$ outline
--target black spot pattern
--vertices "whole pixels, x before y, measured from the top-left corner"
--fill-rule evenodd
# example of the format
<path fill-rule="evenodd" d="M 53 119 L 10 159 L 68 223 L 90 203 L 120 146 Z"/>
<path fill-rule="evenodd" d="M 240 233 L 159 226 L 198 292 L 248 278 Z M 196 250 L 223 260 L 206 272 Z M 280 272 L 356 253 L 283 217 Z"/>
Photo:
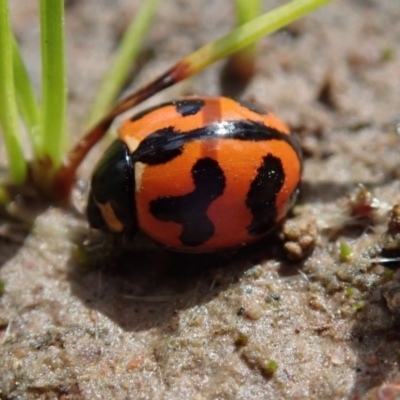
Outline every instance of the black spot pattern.
<path fill-rule="evenodd" d="M 247 195 L 246 206 L 250 209 L 253 216 L 253 220 L 247 228 L 249 234 L 253 236 L 260 235 L 269 231 L 274 227 L 277 214 L 276 205 L 276 198 L 283 185 L 285 176 L 283 168 L 280 159 L 269 154 L 263 158 L 263 162 L 257 171 L 257 175 L 250 185 L 250 189 Z"/>
<path fill-rule="evenodd" d="M 129 119 L 133 122 L 142 118 L 146 115 L 152 112 L 165 107 L 172 105 L 176 107 L 176 111 L 184 117 L 190 115 L 194 115 L 198 112 L 204 107 L 205 103 L 204 99 L 198 99 L 192 98 L 194 99 L 173 100 L 175 101 L 165 102 L 161 104 L 150 107 L 136 114 Z"/>
<path fill-rule="evenodd" d="M 295 151 L 299 159 L 301 159 L 301 153 L 300 146 L 297 140 L 291 136 L 257 122 L 245 120 L 237 121 L 226 121 L 209 125 L 207 126 L 182 133 L 170 127 L 159 130 L 149 135 L 141 142 L 139 146 L 132 155 L 132 162 L 140 161 L 151 165 L 162 164 L 167 162 L 178 156 L 182 153 L 184 144 L 196 140 L 221 139 L 234 139 L 246 141 L 280 140 L 288 143 Z"/>
<path fill-rule="evenodd" d="M 225 187 L 226 181 L 224 174 L 217 161 L 210 158 L 202 158 L 196 162 L 191 171 L 193 180 L 195 187 L 194 191 L 186 195 L 173 197 L 171 196 L 161 197 L 150 202 L 150 213 L 156 218 L 162 221 L 172 221 L 182 225 L 183 229 L 180 238 L 181 242 L 187 246 L 197 246 L 202 244 L 211 238 L 214 234 L 215 228 L 211 220 L 207 217 L 206 212 L 211 203 L 218 197 L 222 195 Z"/>
<path fill-rule="evenodd" d="M 163 164 L 168 162 L 181 154 L 183 145 L 186 140 L 186 136 L 179 133 L 172 128 L 174 127 L 169 127 L 157 131 L 151 134 L 144 139 L 132 155 L 132 161 L 134 162 L 139 161 L 151 165 Z"/>
<path fill-rule="evenodd" d="M 198 113 L 205 105 L 205 101 L 202 99 L 187 99 L 183 100 L 178 100 L 173 103 L 176 105 L 176 109 L 179 114 L 184 117 L 194 115 Z"/>

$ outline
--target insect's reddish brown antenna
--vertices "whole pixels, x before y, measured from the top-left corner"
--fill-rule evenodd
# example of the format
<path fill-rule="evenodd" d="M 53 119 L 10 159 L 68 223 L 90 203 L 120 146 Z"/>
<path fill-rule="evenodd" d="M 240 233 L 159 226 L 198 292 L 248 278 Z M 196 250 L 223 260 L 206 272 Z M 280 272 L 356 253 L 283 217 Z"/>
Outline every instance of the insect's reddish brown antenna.
<path fill-rule="evenodd" d="M 85 135 L 69 153 L 64 163 L 57 172 L 53 182 L 53 192 L 56 198 L 63 200 L 68 199 L 75 180 L 76 171 L 80 164 L 91 149 L 105 134 L 116 117 L 162 90 L 186 78 L 192 74 L 190 66 L 187 62 L 181 61 L 171 68 L 158 78 L 142 88 L 118 102 L 112 110 Z"/>

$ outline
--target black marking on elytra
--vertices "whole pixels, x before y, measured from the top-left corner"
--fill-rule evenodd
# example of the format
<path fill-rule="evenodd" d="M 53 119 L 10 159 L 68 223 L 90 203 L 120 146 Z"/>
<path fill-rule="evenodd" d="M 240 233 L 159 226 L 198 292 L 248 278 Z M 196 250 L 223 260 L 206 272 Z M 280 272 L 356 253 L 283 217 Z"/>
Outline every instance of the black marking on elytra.
<path fill-rule="evenodd" d="M 284 170 L 280 159 L 269 154 L 263 158 L 263 164 L 258 168 L 256 177 L 252 182 L 246 200 L 246 205 L 251 211 L 253 218 L 251 223 L 247 228 L 248 233 L 253 236 L 257 236 L 269 231 L 275 226 L 277 214 L 276 203 L 276 198 L 282 187 L 285 179 Z"/>
<path fill-rule="evenodd" d="M 132 155 L 132 162 L 139 161 L 153 165 L 165 163 L 182 154 L 184 144 L 196 140 L 229 139 L 235 139 L 245 141 L 255 141 L 278 140 L 287 142 L 295 151 L 299 160 L 301 159 L 301 152 L 299 143 L 294 137 L 264 125 L 263 123 L 247 120 L 235 120 L 233 121 L 224 121 L 208 125 L 204 127 L 185 132 L 181 132 L 170 127 L 159 130 L 147 136 L 140 144 Z"/>
<path fill-rule="evenodd" d="M 184 117 L 187 116 L 194 115 L 200 111 L 206 104 L 204 99 L 198 98 L 188 98 L 190 99 L 175 100 L 167 102 L 162 103 L 146 109 L 134 115 L 129 120 L 133 122 L 140 119 L 146 115 L 155 111 L 163 108 L 172 105 L 176 107 L 176 111 Z M 242 106 L 258 114 L 263 115 L 267 115 L 268 111 L 262 107 L 257 104 L 252 103 L 245 100 L 239 99 L 235 99 L 236 102 Z"/>
<path fill-rule="evenodd" d="M 107 150 L 95 169 L 91 183 L 91 189 L 88 202 L 87 213 L 89 223 L 93 228 L 107 230 L 107 224 L 102 215 L 99 206 L 109 203 L 118 219 L 124 226 L 124 232 L 134 233 L 137 229 L 136 214 L 134 200 L 134 190 L 135 184 L 132 164 L 127 146 L 119 140 L 115 140 Z"/>
<path fill-rule="evenodd" d="M 256 113 L 260 115 L 264 115 L 264 116 L 268 114 L 268 111 L 262 107 L 257 104 L 252 103 L 245 100 L 240 99 L 236 99 L 234 100 L 242 106 L 250 110 L 251 111 Z"/>
<path fill-rule="evenodd" d="M 151 113 L 159 109 L 169 106 L 176 106 L 176 111 L 184 117 L 186 116 L 193 115 L 200 111 L 204 107 L 205 103 L 204 99 L 198 98 L 192 98 L 194 99 L 189 99 L 175 100 L 167 102 L 162 103 L 146 109 L 136 114 L 130 118 L 130 121 L 133 122 L 138 120 L 142 118 L 146 115 Z"/>
<path fill-rule="evenodd" d="M 148 136 L 140 143 L 138 147 L 132 155 L 132 162 L 139 161 L 151 165 L 155 165 L 167 163 L 182 153 L 182 148 L 186 140 L 185 136 L 176 132 L 173 127 L 168 127 L 156 131 Z"/>
<path fill-rule="evenodd" d="M 226 179 L 221 168 L 216 160 L 209 158 L 202 158 L 195 163 L 191 171 L 193 182 L 196 188 L 192 192 L 182 196 L 168 196 L 158 198 L 150 202 L 150 213 L 157 219 L 164 221 L 172 221 L 182 225 L 182 232 L 179 238 L 184 246 L 197 246 L 202 244 L 211 238 L 214 234 L 215 228 L 212 222 L 206 214 L 206 212 L 211 203 L 223 193 L 226 183 Z"/>
<path fill-rule="evenodd" d="M 175 106 L 176 104 L 176 109 L 179 114 L 184 117 L 194 115 L 198 113 L 205 105 L 205 101 L 202 99 L 185 99 L 183 100 L 178 100 L 174 101 Z"/>

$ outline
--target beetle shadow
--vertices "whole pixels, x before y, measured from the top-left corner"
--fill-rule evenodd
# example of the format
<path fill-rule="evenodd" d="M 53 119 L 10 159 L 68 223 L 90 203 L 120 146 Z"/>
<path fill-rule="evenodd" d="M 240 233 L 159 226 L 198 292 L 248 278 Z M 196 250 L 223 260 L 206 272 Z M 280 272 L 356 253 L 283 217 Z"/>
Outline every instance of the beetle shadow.
<path fill-rule="evenodd" d="M 3 187 L 9 200 L 7 200 L 4 206 L 0 206 L 0 270 L 10 260 L 16 255 L 25 244 L 25 240 L 29 235 L 32 230 L 35 221 L 38 215 L 42 214 L 46 210 L 47 205 L 36 191 L 28 185 L 22 187 L 14 187 L 10 185 L 4 185 Z"/>
<path fill-rule="evenodd" d="M 13 233 L 11 238 L 10 235 L 8 232 L 0 234 L 0 272 L 2 267 L 18 253 L 20 249 L 23 245 L 24 239 L 27 234 L 20 238 L 15 238 Z M 2 230 L 4 222 L 0 219 L 0 230 Z M 0 279 L 1 282 L 1 276 Z"/>
<path fill-rule="evenodd" d="M 276 256 L 276 250 L 279 246 L 277 241 L 271 245 L 271 236 L 266 246 L 265 240 L 248 246 L 230 254 L 192 254 L 176 253 L 156 247 L 150 250 L 133 250 L 121 252 L 117 255 L 113 254 L 105 255 L 99 265 L 85 272 L 78 264 L 76 260 L 71 258 L 69 278 L 72 292 L 90 308 L 106 315 L 127 331 L 140 331 L 170 323 L 178 311 L 207 303 L 216 297 L 223 291 L 238 282 L 246 270 L 257 264 Z"/>
<path fill-rule="evenodd" d="M 108 316 L 124 329 L 131 331 L 139 331 L 169 323 L 178 311 L 209 302 L 223 291 L 238 282 L 246 270 L 267 260 L 275 259 L 280 262 L 279 275 L 284 277 L 297 274 L 297 269 L 285 261 L 281 242 L 273 235 L 268 237 L 268 243 L 264 240 L 231 253 L 195 254 L 174 253 L 148 243 L 143 246 L 115 253 L 115 248 L 100 246 L 94 255 L 95 263 L 88 267 L 82 267 L 87 261 L 78 262 L 76 256 L 72 256 L 69 263 L 69 276 L 72 292 L 88 307 Z M 335 201 L 354 190 L 356 183 L 338 184 L 334 182 L 312 183 L 304 182 L 301 201 L 312 202 L 315 197 L 324 202 Z M 82 243 L 85 238 L 74 239 L 76 243 Z"/>

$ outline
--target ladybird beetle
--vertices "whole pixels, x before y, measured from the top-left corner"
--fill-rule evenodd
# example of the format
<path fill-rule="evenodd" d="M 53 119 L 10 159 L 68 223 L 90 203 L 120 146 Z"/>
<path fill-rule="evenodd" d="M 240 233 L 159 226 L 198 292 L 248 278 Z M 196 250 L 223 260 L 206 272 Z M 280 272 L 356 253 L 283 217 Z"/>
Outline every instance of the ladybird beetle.
<path fill-rule="evenodd" d="M 139 229 L 155 241 L 174 250 L 199 252 L 237 247 L 254 241 L 266 235 L 282 220 L 294 203 L 298 195 L 302 168 L 301 152 L 298 141 L 292 136 L 288 127 L 274 115 L 253 105 L 222 97 L 188 97 L 160 105 L 143 111 L 123 123 L 119 130 L 119 137 L 108 149 L 98 164 L 92 178 L 87 211 L 90 227 L 124 235 L 126 239 L 131 239 Z"/>

